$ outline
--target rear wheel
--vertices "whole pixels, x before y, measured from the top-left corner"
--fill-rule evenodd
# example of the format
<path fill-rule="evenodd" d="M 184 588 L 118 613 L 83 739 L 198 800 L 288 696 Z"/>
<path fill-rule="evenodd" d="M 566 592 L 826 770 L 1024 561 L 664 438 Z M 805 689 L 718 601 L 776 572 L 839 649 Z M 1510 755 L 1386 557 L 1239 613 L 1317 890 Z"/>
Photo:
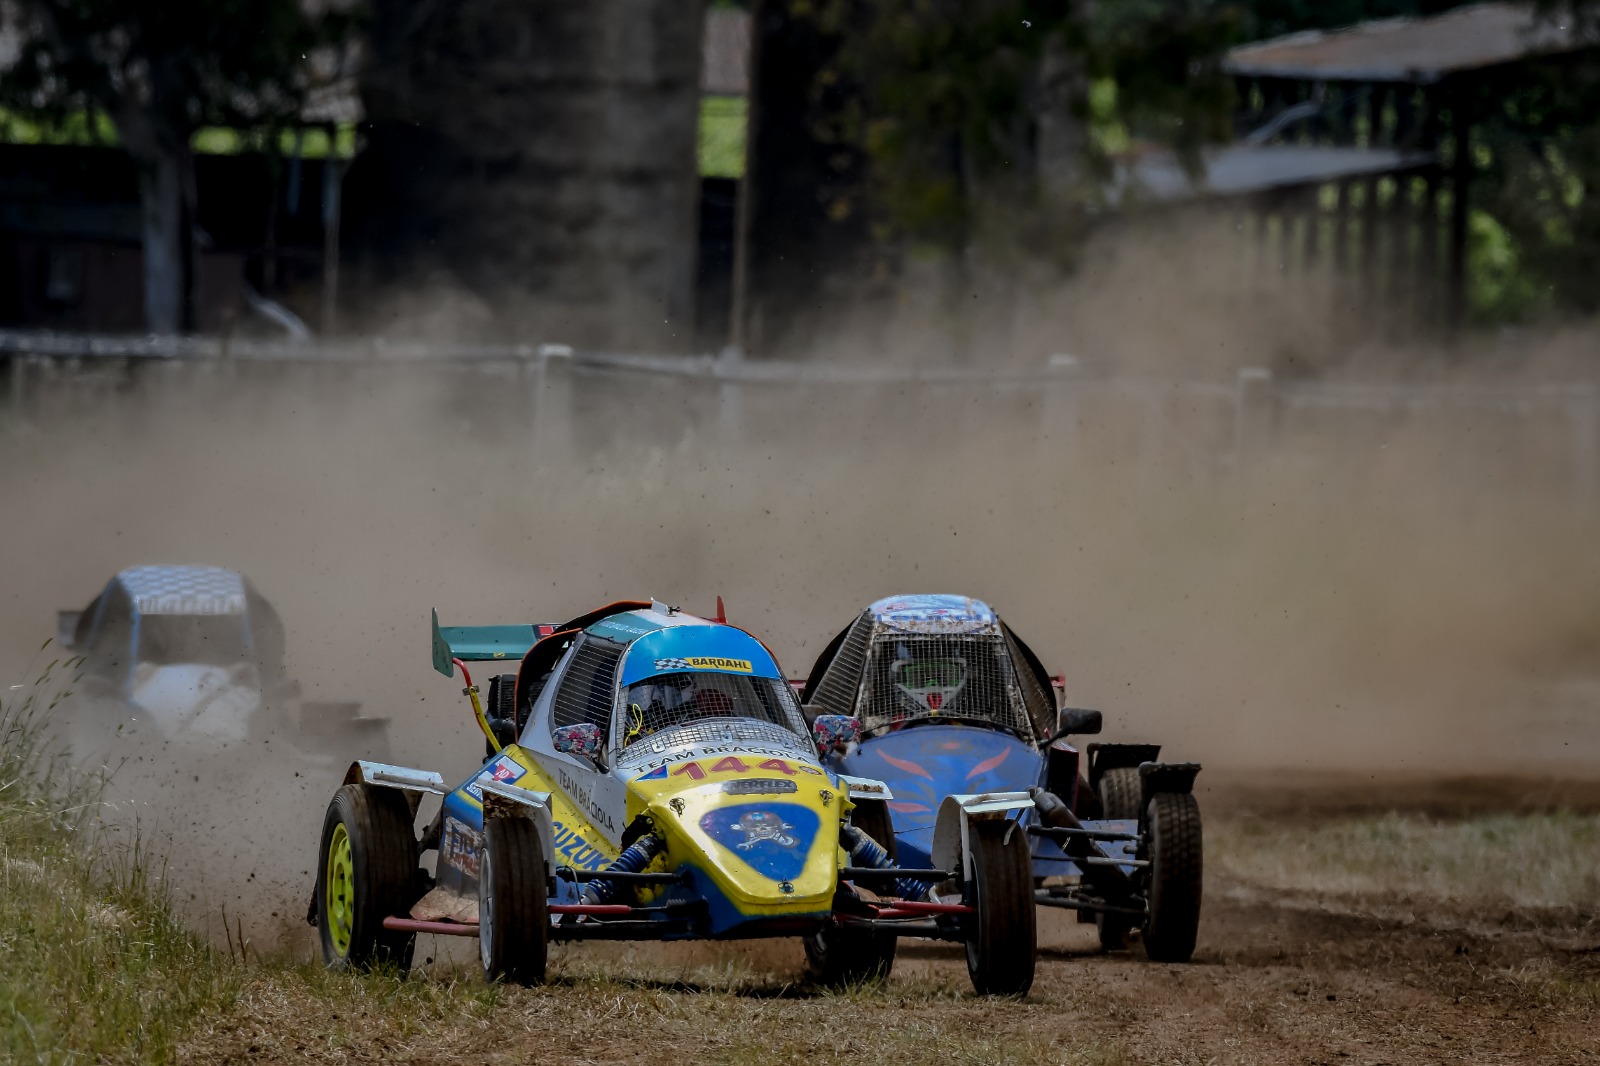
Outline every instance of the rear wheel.
<path fill-rule="evenodd" d="M 835 988 L 861 984 L 887 978 L 893 967 L 898 939 L 894 934 L 830 924 L 819 931 L 804 937 L 808 979 L 820 985 Z M 891 817 L 885 803 L 873 800 L 858 801 L 851 815 L 851 824 L 883 847 L 892 863 L 897 856 Z M 879 883 L 864 882 L 862 886 L 881 895 L 893 891 L 892 879 L 885 878 Z"/>
<path fill-rule="evenodd" d="M 1098 790 L 1102 808 L 1102 817 L 1106 819 L 1131 820 L 1138 819 L 1141 814 L 1142 785 L 1137 767 L 1119 767 L 1107 770 L 1099 777 Z"/>
<path fill-rule="evenodd" d="M 415 935 L 383 929 L 384 918 L 406 914 L 413 901 L 418 858 L 410 808 L 402 791 L 358 783 L 341 786 L 328 807 L 323 827 L 316 893 L 316 912 L 324 962 L 333 969 L 394 965 L 403 972 L 410 967 Z"/>
<path fill-rule="evenodd" d="M 479 873 L 479 929 L 480 955 L 486 981 L 502 980 L 524 985 L 540 984 L 545 980 L 549 930 L 548 890 L 540 825 L 528 818 L 493 818 L 486 821 Z"/>
<path fill-rule="evenodd" d="M 967 902 L 975 911 L 963 917 L 968 968 L 975 991 L 987 995 L 1022 996 L 1031 988 L 1036 964 L 1036 921 L 1031 859 L 1024 830 L 1010 822 L 980 822 L 970 825 L 968 839 L 973 861 L 973 880 Z"/>
<path fill-rule="evenodd" d="M 1160 793 L 1152 798 L 1148 809 L 1149 824 L 1148 851 L 1149 867 L 1148 912 L 1143 933 L 1144 949 L 1151 960 L 1161 962 L 1188 962 L 1196 946 L 1202 894 L 1202 834 L 1198 805 L 1193 794 Z"/>

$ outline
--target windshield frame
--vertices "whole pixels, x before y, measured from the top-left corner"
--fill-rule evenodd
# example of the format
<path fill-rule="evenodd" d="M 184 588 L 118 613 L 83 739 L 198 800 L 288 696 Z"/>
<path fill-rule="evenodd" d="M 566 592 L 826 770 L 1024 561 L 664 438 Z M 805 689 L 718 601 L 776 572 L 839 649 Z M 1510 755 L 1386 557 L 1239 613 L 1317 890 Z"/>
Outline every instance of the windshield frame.
<path fill-rule="evenodd" d="M 788 681 L 782 677 L 711 670 L 689 670 L 653 674 L 626 685 L 618 685 L 610 738 L 614 761 L 625 759 L 642 744 L 682 729 L 707 726 L 714 723 L 752 723 L 784 731 L 802 743 L 809 740 L 810 735 L 800 703 Z M 763 690 L 772 694 L 771 714 L 753 713 L 740 706 L 735 706 L 732 713 L 722 714 L 713 713 L 676 721 L 666 721 L 632 737 L 634 690 L 646 685 L 668 685 L 667 678 L 703 680 L 711 683 L 707 687 L 694 686 L 697 691 L 718 692 L 726 696 L 729 685 L 742 681 L 759 702 Z"/>

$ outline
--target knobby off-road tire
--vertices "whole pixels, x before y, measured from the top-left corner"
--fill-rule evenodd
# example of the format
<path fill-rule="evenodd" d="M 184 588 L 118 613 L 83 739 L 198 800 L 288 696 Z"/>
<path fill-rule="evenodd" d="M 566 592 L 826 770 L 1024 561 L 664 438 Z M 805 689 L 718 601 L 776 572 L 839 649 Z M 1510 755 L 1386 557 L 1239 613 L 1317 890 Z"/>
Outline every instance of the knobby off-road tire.
<path fill-rule="evenodd" d="M 480 955 L 486 980 L 529 985 L 543 983 L 546 973 L 549 928 L 548 892 L 541 827 L 528 818 L 490 818 L 486 822 L 479 874 L 479 933 Z"/>
<path fill-rule="evenodd" d="M 1107 770 L 1100 776 L 1097 787 L 1102 807 L 1102 818 L 1107 819 L 1135 820 L 1141 817 L 1142 787 L 1139 772 L 1136 767 L 1120 767 Z"/>
<path fill-rule="evenodd" d="M 1196 946 L 1202 895 L 1202 833 L 1198 803 L 1192 794 L 1161 793 L 1152 797 L 1148 810 L 1149 910 L 1143 929 L 1143 943 L 1148 958 L 1160 962 L 1188 962 Z"/>
<path fill-rule="evenodd" d="M 973 862 L 973 882 L 966 902 L 974 907 L 974 913 L 963 916 L 968 970 L 975 990 L 982 995 L 1023 996 L 1033 984 L 1036 960 L 1036 911 L 1033 890 L 1032 862 L 1024 830 L 1007 821 L 975 822 L 969 829 L 968 840 Z"/>
<path fill-rule="evenodd" d="M 402 791 L 358 783 L 341 786 L 327 809 L 321 839 L 316 890 L 316 912 L 324 962 L 331 969 L 364 969 L 391 964 L 404 973 L 411 965 L 415 934 L 384 930 L 384 917 L 405 915 L 414 901 L 418 855 L 411 810 Z"/>
<path fill-rule="evenodd" d="M 807 963 L 807 976 L 813 983 L 830 988 L 848 987 L 886 979 L 892 970 L 899 938 L 891 933 L 882 933 L 864 929 L 829 925 L 803 939 Z M 851 824 L 881 845 L 892 861 L 896 861 L 896 842 L 887 805 L 881 801 L 867 800 L 857 803 L 851 815 Z M 863 885 L 875 892 L 885 893 L 893 891 L 892 880 L 886 878 L 883 883 Z"/>

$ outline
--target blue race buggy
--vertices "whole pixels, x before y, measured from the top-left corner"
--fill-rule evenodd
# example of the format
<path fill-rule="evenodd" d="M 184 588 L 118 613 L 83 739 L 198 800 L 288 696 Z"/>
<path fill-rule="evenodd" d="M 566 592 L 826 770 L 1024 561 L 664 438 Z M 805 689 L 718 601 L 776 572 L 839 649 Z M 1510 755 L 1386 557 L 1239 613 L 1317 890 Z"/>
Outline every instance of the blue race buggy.
<path fill-rule="evenodd" d="M 1062 680 L 1050 676 L 1037 657 L 983 601 L 951 595 L 911 595 L 883 599 L 871 605 L 824 649 L 800 691 L 807 717 L 821 723 L 845 715 L 850 739 L 828 756 L 827 765 L 839 773 L 884 781 L 894 795 L 889 803 L 900 861 L 912 867 L 931 863 L 937 817 L 946 797 L 1028 790 L 1035 804 L 1023 817 L 1033 859 L 1034 898 L 1038 904 L 1077 910 L 1080 921 L 1096 923 L 1103 948 L 1120 949 L 1137 930 L 1151 960 L 1187 962 L 1194 951 L 1201 905 L 1202 840 L 1200 816 L 1193 789 L 1198 763 L 1159 763 L 1159 745 L 1090 743 L 1082 755 L 1067 737 L 1099 733 L 1101 714 L 1059 705 Z"/>
<path fill-rule="evenodd" d="M 818 751 L 835 743 L 830 719 L 809 732 L 791 686 L 764 645 L 738 627 L 649 601 L 621 601 L 561 624 L 441 627 L 434 616 L 433 665 L 447 677 L 460 672 L 488 750 L 484 765 L 454 789 L 436 772 L 369 762 L 354 763 L 326 812 L 309 921 L 319 929 L 325 962 L 340 969 L 386 962 L 408 967 L 417 933 L 477 937 L 485 977 L 532 984 L 544 980 L 550 941 L 800 938 L 813 980 L 843 986 L 888 975 L 899 936 L 936 937 L 965 944 L 970 978 L 980 994 L 1023 995 L 1034 978 L 1034 916 L 1028 852 L 1016 818 L 1033 803 L 1026 793 L 944 805 L 933 868 L 897 865 L 885 786 L 824 769 Z M 486 707 L 467 672 L 472 661 L 516 668 L 490 679 Z M 439 811 L 418 837 L 413 826 L 425 796 L 439 797 Z"/>

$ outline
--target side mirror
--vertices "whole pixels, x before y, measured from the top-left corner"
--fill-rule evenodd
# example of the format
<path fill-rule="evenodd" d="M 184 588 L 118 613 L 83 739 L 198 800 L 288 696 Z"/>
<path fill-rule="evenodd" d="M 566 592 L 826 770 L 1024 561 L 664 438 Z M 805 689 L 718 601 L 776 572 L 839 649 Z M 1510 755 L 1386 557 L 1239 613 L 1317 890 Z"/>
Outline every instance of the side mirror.
<path fill-rule="evenodd" d="M 819 756 L 824 756 L 832 752 L 839 751 L 860 741 L 862 730 L 860 719 L 851 716 L 832 714 L 821 714 L 814 719 L 812 730 Z"/>
<path fill-rule="evenodd" d="M 555 728 L 551 734 L 553 745 L 556 751 L 581 757 L 598 764 L 600 760 L 604 742 L 603 731 L 597 726 L 590 723 L 578 723 Z"/>
<path fill-rule="evenodd" d="M 1058 727 L 1049 743 L 1070 735 L 1095 735 L 1101 732 L 1103 724 L 1102 712 L 1096 710 L 1069 708 L 1061 708 L 1058 719 Z"/>

